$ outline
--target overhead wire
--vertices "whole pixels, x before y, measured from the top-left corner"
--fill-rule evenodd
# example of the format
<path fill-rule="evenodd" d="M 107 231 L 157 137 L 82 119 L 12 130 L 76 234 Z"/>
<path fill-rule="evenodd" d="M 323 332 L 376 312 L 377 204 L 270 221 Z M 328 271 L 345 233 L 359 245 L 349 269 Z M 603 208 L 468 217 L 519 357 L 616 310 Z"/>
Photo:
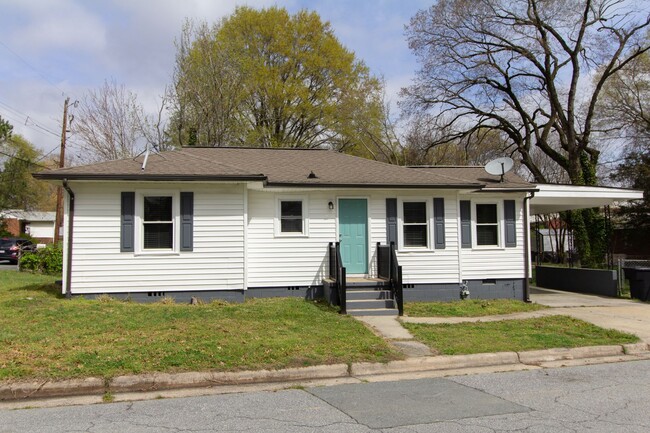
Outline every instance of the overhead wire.
<path fill-rule="evenodd" d="M 60 136 L 57 133 L 41 125 L 43 122 L 38 121 L 31 115 L 25 113 L 0 100 L 0 106 L 2 106 L 6 109 L 10 111 L 19 117 L 25 117 L 25 125 L 29 120 L 32 125 L 37 127 L 55 136 Z"/>
<path fill-rule="evenodd" d="M 0 40 L 0 44 L 8 51 L 21 61 L 23 63 L 37 74 L 46 82 L 61 93 L 64 96 L 69 96 L 66 92 L 56 85 L 35 67 L 30 64 L 30 63 L 17 53 L 13 50 L 10 47 Z"/>

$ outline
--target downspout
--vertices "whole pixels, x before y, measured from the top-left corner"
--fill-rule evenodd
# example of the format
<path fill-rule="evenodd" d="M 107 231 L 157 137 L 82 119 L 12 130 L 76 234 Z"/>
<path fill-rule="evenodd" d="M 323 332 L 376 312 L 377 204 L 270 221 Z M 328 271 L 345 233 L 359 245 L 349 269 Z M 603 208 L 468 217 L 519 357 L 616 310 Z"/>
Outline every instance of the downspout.
<path fill-rule="evenodd" d="M 530 247 L 529 204 L 529 200 L 534 197 L 535 193 L 531 191 L 530 195 L 527 194 L 523 201 L 524 221 L 524 263 L 525 269 L 524 288 L 524 302 L 530 303 L 530 285 L 529 281 L 530 267 Z"/>
<path fill-rule="evenodd" d="M 74 208 L 74 203 L 75 195 L 68 185 L 67 179 L 63 179 L 63 188 L 67 191 L 69 195 L 68 218 L 68 227 L 66 239 L 67 239 L 67 256 L 66 279 L 66 286 L 65 290 L 66 294 L 66 298 L 71 299 L 71 276 L 72 256 L 73 234 Z"/>

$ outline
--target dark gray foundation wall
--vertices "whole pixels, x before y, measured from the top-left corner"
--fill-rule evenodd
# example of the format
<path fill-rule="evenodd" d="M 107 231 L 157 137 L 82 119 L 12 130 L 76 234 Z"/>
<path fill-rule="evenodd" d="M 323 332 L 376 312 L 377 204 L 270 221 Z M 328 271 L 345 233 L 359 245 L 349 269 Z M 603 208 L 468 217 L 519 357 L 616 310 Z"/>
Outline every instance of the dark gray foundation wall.
<path fill-rule="evenodd" d="M 523 300 L 524 279 L 486 279 L 484 280 L 466 280 L 467 288 L 470 292 L 469 299 L 512 299 Z M 460 299 L 460 295 L 461 287 L 459 283 L 441 283 L 435 284 L 418 284 L 408 285 L 403 289 L 404 297 L 404 301 L 408 302 L 437 301 L 452 301 Z"/>
<path fill-rule="evenodd" d="M 170 297 L 179 303 L 189 303 L 193 297 L 205 302 L 209 302 L 213 300 L 224 300 L 230 302 L 242 302 L 246 299 L 253 298 L 292 297 L 313 300 L 337 295 L 327 285 L 276 287 L 252 287 L 245 291 L 241 290 L 216 290 L 173 292 L 112 293 L 108 295 L 114 298 L 139 302 L 158 302 L 164 297 Z M 523 279 L 487 279 L 485 280 L 470 280 L 466 281 L 470 299 L 490 299 L 505 298 L 523 300 Z M 460 299 L 460 284 L 456 283 L 432 284 L 405 284 L 403 289 L 405 302 L 424 301 L 451 301 Z M 102 295 L 94 294 L 75 295 L 90 299 L 94 299 Z"/>
<path fill-rule="evenodd" d="M 215 300 L 221 300 L 235 303 L 242 302 L 246 299 L 255 298 L 288 297 L 297 297 L 310 300 L 320 299 L 324 297 L 323 290 L 323 286 L 290 286 L 288 287 L 272 287 L 250 288 L 246 291 L 242 290 L 221 290 L 187 291 L 149 292 L 115 293 L 103 294 L 73 294 L 74 297 L 83 297 L 87 299 L 97 299 L 98 297 L 107 295 L 117 299 L 144 303 L 157 302 L 164 298 L 173 298 L 176 303 L 190 303 L 193 297 L 201 301 L 208 302 Z"/>

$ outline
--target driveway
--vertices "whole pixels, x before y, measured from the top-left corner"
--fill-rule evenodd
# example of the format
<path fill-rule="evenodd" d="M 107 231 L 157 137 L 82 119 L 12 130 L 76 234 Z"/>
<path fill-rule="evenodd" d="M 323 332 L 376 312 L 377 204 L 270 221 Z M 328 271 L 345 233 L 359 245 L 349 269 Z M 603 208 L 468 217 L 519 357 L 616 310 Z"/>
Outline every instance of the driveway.
<path fill-rule="evenodd" d="M 0 270 L 17 270 L 17 265 L 10 264 L 10 263 L 11 262 L 7 261 L 0 260 Z"/>
<path fill-rule="evenodd" d="M 533 287 L 530 295 L 531 301 L 555 308 L 543 311 L 558 314 L 565 314 L 594 324 L 600 327 L 614 329 L 635 334 L 645 342 L 650 343 L 650 304 L 631 300 L 605 297 L 594 295 L 581 294 Z"/>

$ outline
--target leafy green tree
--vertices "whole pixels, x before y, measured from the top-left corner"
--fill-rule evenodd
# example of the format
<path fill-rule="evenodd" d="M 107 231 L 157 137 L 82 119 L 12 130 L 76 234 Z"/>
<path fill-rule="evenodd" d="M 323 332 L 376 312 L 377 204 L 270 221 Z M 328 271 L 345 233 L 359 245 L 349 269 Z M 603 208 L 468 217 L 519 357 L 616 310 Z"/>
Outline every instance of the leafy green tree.
<path fill-rule="evenodd" d="M 310 148 L 328 146 L 352 152 L 365 153 L 368 145 L 378 139 L 383 143 L 384 114 L 382 81 L 370 74 L 369 68 L 337 40 L 329 23 L 322 21 L 317 13 L 303 10 L 292 15 L 282 8 L 274 7 L 258 10 L 239 6 L 232 15 L 211 26 L 188 22 L 178 43 L 171 120 L 169 132 L 178 145 L 247 145 L 269 147 L 303 147 Z M 360 140 L 361 132 L 368 139 L 365 143 Z"/>
<path fill-rule="evenodd" d="M 36 162 L 40 155 L 39 151 L 30 143 L 19 135 L 11 134 L 12 126 L 0 118 L 0 143 L 2 147 L 2 153 L 0 153 L 0 209 L 29 209 L 39 208 L 51 190 L 32 177 L 31 172 L 35 171 L 40 167 Z"/>
<path fill-rule="evenodd" d="M 440 133 L 430 143 L 431 147 L 469 137 L 490 127 L 508 141 L 507 151 L 516 153 L 537 182 L 548 182 L 534 157 L 534 150 L 539 151 L 565 172 L 570 183 L 577 185 L 594 185 L 600 152 L 592 140 L 597 102 L 606 83 L 628 64 L 650 48 L 644 34 L 650 23 L 650 17 L 636 8 L 635 3 L 618 0 L 438 0 L 433 6 L 416 14 L 407 29 L 409 44 L 422 65 L 414 84 L 404 91 L 406 113 L 435 113 Z M 600 252 L 591 250 L 590 242 L 601 233 L 588 233 L 596 216 L 592 209 L 573 213 L 571 219 L 581 257 L 588 264 L 598 261 Z M 591 87 L 581 85 L 588 73 L 596 74 Z"/>

